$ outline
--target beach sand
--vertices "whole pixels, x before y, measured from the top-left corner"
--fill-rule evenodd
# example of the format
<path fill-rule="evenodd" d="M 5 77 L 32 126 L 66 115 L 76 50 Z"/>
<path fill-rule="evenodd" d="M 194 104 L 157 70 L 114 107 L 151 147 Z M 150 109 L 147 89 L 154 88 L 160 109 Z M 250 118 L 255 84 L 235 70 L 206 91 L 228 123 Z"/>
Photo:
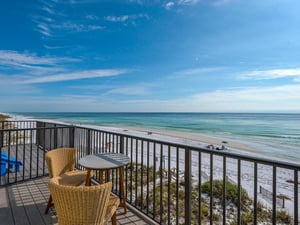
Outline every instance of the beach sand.
<path fill-rule="evenodd" d="M 163 141 L 198 147 L 206 148 L 207 145 L 212 144 L 216 147 L 221 147 L 223 141 L 227 141 L 226 147 L 225 151 L 230 152 L 263 158 L 258 154 L 258 150 L 245 144 L 230 140 L 225 140 L 215 137 L 208 136 L 203 134 L 195 134 L 175 131 L 126 127 L 110 127 L 92 126 L 84 125 L 89 127 L 133 136 L 147 138 L 152 140 Z M 272 207 L 273 175 L 273 167 L 268 165 L 258 164 L 258 173 L 257 177 L 258 185 L 258 200 L 265 205 L 271 208 Z M 286 182 L 288 180 L 293 178 L 293 171 L 282 168 L 277 168 L 277 188 L 276 193 L 288 196 L 290 199 L 285 201 L 285 210 L 293 217 L 294 199 L 294 189 L 293 185 Z M 241 166 L 241 185 L 253 199 L 254 187 L 254 163 L 250 162 L 242 161 Z M 192 172 L 195 177 L 198 177 L 198 169 L 200 164 L 203 172 L 209 177 L 210 175 L 210 160 L 208 154 L 203 154 L 201 164 L 198 161 L 198 152 L 192 152 Z M 230 181 L 236 184 L 238 183 L 237 160 L 228 157 L 226 164 L 226 175 Z M 214 156 L 213 163 L 213 179 L 223 179 L 223 157 L 219 156 Z M 281 209 L 282 202 L 277 200 L 277 210 Z M 171 157 L 171 168 L 175 167 L 175 160 Z M 182 150 L 179 154 L 179 158 L 184 159 L 184 154 Z M 181 171 L 184 171 L 184 164 L 179 165 Z M 163 152 L 167 155 L 167 146 L 163 148 Z M 141 158 L 141 156 L 132 155 L 131 158 Z M 151 151 L 150 157 L 155 157 Z M 141 146 L 134 147 L 140 150 Z M 157 151 L 156 157 L 160 156 Z M 300 191 L 300 186 L 298 189 L 298 194 Z M 144 157 L 144 162 L 147 160 Z M 201 181 L 204 182 L 205 178 Z M 265 157 L 269 159 L 271 157 Z"/>
<path fill-rule="evenodd" d="M 141 136 L 145 138 L 149 138 L 153 139 L 160 140 L 182 144 L 192 145 L 198 147 L 206 148 L 208 145 L 212 145 L 216 148 L 221 148 L 223 144 L 222 142 L 225 141 L 227 142 L 225 146 L 229 152 L 252 154 L 258 156 L 257 149 L 246 144 L 235 140 L 229 139 L 223 139 L 199 133 L 193 133 L 176 131 L 159 129 L 147 128 L 128 127 L 124 126 L 120 127 L 113 127 L 97 126 L 83 125 L 85 126 L 108 131 L 137 136 Z"/>

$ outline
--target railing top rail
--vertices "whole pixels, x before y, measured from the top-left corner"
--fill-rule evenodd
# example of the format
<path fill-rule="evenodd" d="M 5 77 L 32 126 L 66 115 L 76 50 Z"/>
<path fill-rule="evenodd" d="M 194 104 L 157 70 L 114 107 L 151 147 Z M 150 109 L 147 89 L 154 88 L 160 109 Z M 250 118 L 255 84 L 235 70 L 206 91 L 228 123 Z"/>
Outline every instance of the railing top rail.
<path fill-rule="evenodd" d="M 5 132 L 11 131 L 11 132 L 15 131 L 26 130 L 41 130 L 45 129 L 43 130 L 49 129 L 66 128 L 70 128 L 73 126 L 56 126 L 54 127 L 43 127 L 27 128 L 16 128 L 4 129 L 0 129 L 0 133 L 2 131 L 7 131 Z"/>

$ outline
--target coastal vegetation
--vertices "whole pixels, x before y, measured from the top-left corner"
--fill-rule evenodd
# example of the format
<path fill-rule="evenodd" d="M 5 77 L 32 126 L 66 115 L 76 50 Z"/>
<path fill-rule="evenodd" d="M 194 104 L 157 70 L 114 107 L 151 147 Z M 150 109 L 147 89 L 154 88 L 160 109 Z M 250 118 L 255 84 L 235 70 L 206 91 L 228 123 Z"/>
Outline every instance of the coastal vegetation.
<path fill-rule="evenodd" d="M 160 221 L 164 224 L 185 224 L 185 194 L 184 177 L 180 177 L 178 181 L 176 180 L 177 174 L 172 170 L 169 174 L 167 170 L 155 170 L 154 166 L 148 167 L 144 165 L 132 163 L 128 168 L 126 176 L 133 182 L 127 184 L 127 187 L 130 191 L 132 200 L 136 207 L 146 212 L 150 212 L 156 220 Z M 223 217 L 223 180 L 212 180 L 212 188 L 209 180 L 199 185 L 192 185 L 191 196 L 192 224 L 206 224 L 210 224 L 210 218 L 212 218 L 214 224 L 222 224 Z M 226 220 L 228 225 L 237 225 L 237 214 L 239 202 L 238 185 L 227 180 L 225 183 L 226 187 Z M 254 219 L 253 200 L 248 194 L 246 190 L 241 187 L 240 189 L 241 221 L 241 225 L 248 225 L 253 224 Z M 260 202 L 257 203 L 257 212 L 258 224 L 262 224 L 267 225 L 272 224 L 272 210 Z M 283 210 L 277 210 L 276 217 L 278 223 L 284 225 L 292 224 L 292 217 Z M 210 205 L 211 193 L 213 193 L 213 206 L 212 215 L 210 215 Z M 148 193 L 145 192 L 148 188 Z"/>
<path fill-rule="evenodd" d="M 12 131 L 3 132 L 3 143 L 2 143 L 4 146 L 8 144 L 9 143 L 14 144 L 19 143 L 17 144 L 21 144 L 24 142 L 29 138 L 29 135 L 26 134 L 25 130 L 19 131 L 13 129 L 17 129 L 18 127 L 15 123 L 11 122 L 8 120 L 10 117 L 6 115 L 2 114 L 0 114 L 0 131 L 3 130 L 10 130 Z"/>
<path fill-rule="evenodd" d="M 2 114 L 0 114 L 0 121 L 4 121 L 8 119 L 9 117 L 9 116 Z"/>

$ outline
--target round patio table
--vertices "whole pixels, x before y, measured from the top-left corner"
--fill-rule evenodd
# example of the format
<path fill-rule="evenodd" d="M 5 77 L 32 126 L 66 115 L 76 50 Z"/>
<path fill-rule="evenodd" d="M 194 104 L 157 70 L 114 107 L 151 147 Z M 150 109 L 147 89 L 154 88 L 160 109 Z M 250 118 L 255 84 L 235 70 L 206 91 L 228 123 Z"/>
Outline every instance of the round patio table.
<path fill-rule="evenodd" d="M 91 174 L 92 170 L 98 170 L 100 174 L 99 184 L 103 184 L 103 172 L 106 172 L 106 180 L 109 181 L 110 177 L 110 170 L 115 169 L 119 170 L 119 177 L 121 197 L 120 200 L 120 207 L 124 208 L 125 213 L 127 212 L 126 201 L 126 195 L 124 183 L 124 166 L 128 164 L 130 161 L 129 157 L 123 154 L 119 153 L 97 153 L 99 154 L 95 154 L 87 155 L 81 158 L 78 162 L 80 165 L 87 169 L 86 186 L 90 186 L 91 184 Z"/>

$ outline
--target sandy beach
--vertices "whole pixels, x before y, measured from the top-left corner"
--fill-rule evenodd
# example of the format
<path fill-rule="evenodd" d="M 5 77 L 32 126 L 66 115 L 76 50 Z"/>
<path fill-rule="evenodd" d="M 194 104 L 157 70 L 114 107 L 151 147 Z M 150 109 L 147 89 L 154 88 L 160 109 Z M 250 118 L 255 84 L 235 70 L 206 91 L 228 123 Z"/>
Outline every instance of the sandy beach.
<path fill-rule="evenodd" d="M 134 129 L 131 127 L 124 127 L 120 128 L 112 127 L 90 126 L 87 125 L 88 127 L 110 131 L 130 135 L 175 143 L 191 145 L 197 147 L 201 147 L 206 148 L 207 145 L 212 144 L 216 147 L 220 147 L 222 144 L 223 139 L 222 139 L 201 134 L 195 134 L 173 131 L 149 129 Z M 273 168 L 270 166 L 262 164 L 258 164 L 258 200 L 268 207 L 272 207 L 272 191 Z M 293 171 L 281 168 L 277 168 L 277 193 L 288 196 L 290 199 L 285 201 L 285 211 L 292 215 L 294 214 L 293 210 L 294 206 L 294 192 L 293 185 L 286 182 L 288 180 L 293 178 Z M 241 168 L 241 185 L 253 199 L 254 187 L 254 163 L 242 161 Z M 251 147 L 231 140 L 225 140 L 227 142 L 225 151 L 250 155 L 258 157 L 263 157 L 257 153 L 257 149 Z M 229 158 L 226 164 L 226 175 L 230 181 L 236 184 L 238 183 L 237 160 Z M 223 157 L 214 156 L 214 160 L 213 175 L 214 179 L 222 179 L 223 175 Z M 201 182 L 205 182 L 210 175 L 210 162 L 208 154 L 203 154 L 201 164 L 201 168 L 204 176 Z M 198 171 L 199 165 L 197 152 L 193 152 L 192 155 L 193 160 L 192 165 L 192 172 L 195 177 L 198 177 Z M 176 166 L 175 158 L 171 157 L 171 168 Z M 277 208 L 281 210 L 282 201 L 277 200 Z M 181 151 L 179 154 L 179 158 L 183 159 L 185 154 Z M 184 165 L 180 163 L 179 168 L 182 172 L 184 169 Z M 167 148 L 163 148 L 163 152 L 167 155 Z M 152 152 L 151 152 L 149 157 L 155 157 Z M 134 146 L 138 149 L 141 149 L 141 146 Z M 159 158 L 159 152 L 155 155 Z M 136 154 L 131 157 L 136 158 Z M 197 184 L 197 180 L 194 180 L 195 184 Z M 137 158 L 141 158 L 140 154 Z M 145 155 L 144 157 L 144 161 L 146 161 Z M 300 188 L 299 186 L 298 192 L 300 192 Z"/>

